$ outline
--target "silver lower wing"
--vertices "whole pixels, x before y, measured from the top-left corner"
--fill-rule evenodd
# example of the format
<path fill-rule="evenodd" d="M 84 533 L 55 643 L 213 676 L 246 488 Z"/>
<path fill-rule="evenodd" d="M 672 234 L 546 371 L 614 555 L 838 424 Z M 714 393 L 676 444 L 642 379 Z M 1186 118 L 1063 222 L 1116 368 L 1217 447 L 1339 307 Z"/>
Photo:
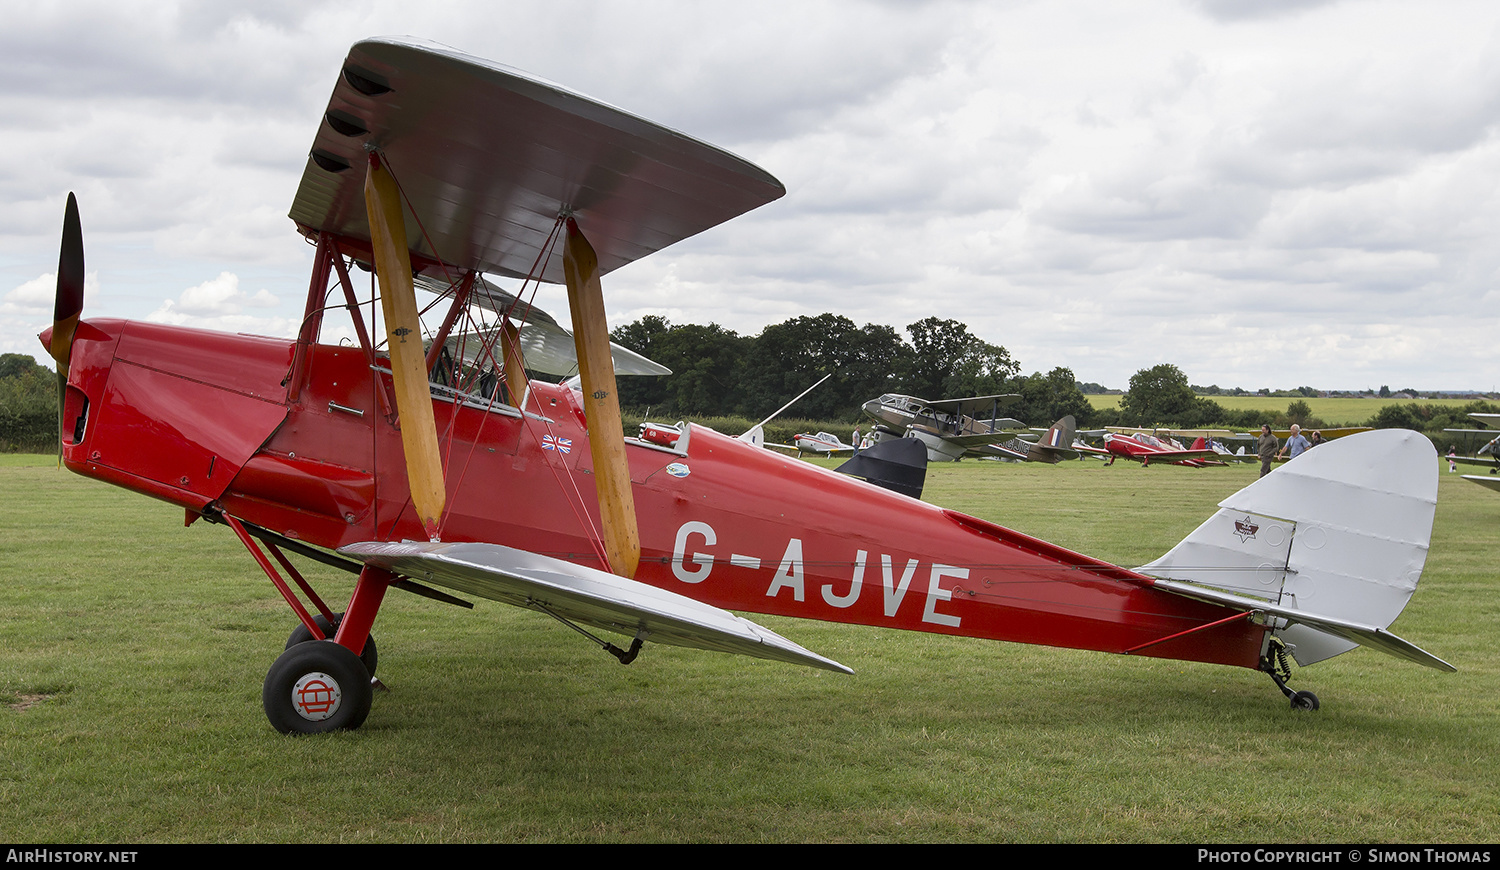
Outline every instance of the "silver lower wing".
<path fill-rule="evenodd" d="M 337 552 L 391 572 L 515 606 L 538 610 L 592 627 L 670 645 L 740 654 L 852 674 L 848 667 L 814 653 L 753 622 L 688 597 L 591 568 L 518 549 L 486 543 L 365 542 L 342 547 Z"/>

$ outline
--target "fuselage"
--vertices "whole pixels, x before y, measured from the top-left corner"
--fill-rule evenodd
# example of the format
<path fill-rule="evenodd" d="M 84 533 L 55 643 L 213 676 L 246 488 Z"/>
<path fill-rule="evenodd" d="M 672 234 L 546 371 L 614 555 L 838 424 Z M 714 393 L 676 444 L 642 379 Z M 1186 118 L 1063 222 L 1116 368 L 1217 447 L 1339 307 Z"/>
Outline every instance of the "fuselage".
<path fill-rule="evenodd" d="M 980 520 L 905 497 L 834 472 L 745 444 L 704 427 L 687 425 L 676 439 L 627 440 L 627 454 L 643 552 L 635 579 L 732 610 L 1257 667 L 1265 629 L 1243 619 L 1203 628 L 1233 612 L 1152 589 L 1149 578 Z M 425 537 L 410 504 L 400 433 L 382 397 L 391 375 L 359 348 L 298 344 L 294 341 L 104 320 L 86 323 L 74 345 L 63 423 L 63 457 L 69 469 L 202 513 L 213 509 L 319 547 Z M 503 544 L 607 570 L 599 549 L 592 463 L 580 396 L 565 386 L 533 383 L 521 409 L 434 387 L 434 414 L 442 448 L 448 507 L 441 521 L 441 539 Z"/>

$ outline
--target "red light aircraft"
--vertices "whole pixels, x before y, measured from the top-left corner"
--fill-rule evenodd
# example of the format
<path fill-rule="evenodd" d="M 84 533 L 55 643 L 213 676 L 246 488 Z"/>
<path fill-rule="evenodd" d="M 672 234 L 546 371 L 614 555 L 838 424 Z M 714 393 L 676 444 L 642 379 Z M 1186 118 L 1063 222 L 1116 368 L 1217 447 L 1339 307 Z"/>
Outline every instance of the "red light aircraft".
<path fill-rule="evenodd" d="M 1190 450 L 1169 438 L 1164 439 L 1144 432 L 1129 435 L 1113 432 L 1103 434 L 1104 449 L 1091 448 L 1085 452 L 1109 456 L 1108 464 L 1112 465 L 1116 459 L 1121 457 L 1140 462 L 1144 467 L 1156 462 L 1198 467 L 1224 464 L 1219 453 L 1207 445 L 1204 438 L 1197 439 Z"/>
<path fill-rule="evenodd" d="M 694 426 L 651 428 L 649 439 L 623 436 L 602 305 L 600 275 L 783 195 L 782 185 L 758 167 L 711 146 L 527 75 L 432 44 L 377 38 L 351 48 L 311 151 L 290 217 L 316 251 L 302 328 L 294 339 L 261 338 L 115 320 L 82 320 L 83 240 L 73 197 L 65 218 L 55 323 L 41 338 L 59 364 L 61 457 L 69 470 L 181 506 L 189 523 L 202 519 L 229 527 L 288 604 L 299 623 L 263 683 L 264 713 L 283 733 L 358 728 L 370 711 L 377 658 L 371 628 L 390 588 L 465 604 L 434 586 L 534 609 L 567 623 L 628 664 L 648 640 L 783 660 L 839 671 L 849 670 L 721 608 L 1263 669 L 1298 708 L 1316 708 L 1314 696 L 1287 688 L 1288 654 L 1306 665 L 1362 644 L 1439 669 L 1451 666 L 1386 631 L 1416 586 L 1432 524 L 1437 475 L 1425 440 L 1390 430 L 1328 446 L 1245 489 L 1165 558 L 1135 572 Z M 527 381 L 513 305 L 485 291 L 481 273 L 567 284 L 582 388 Z M 291 561 L 295 555 L 347 570 L 357 578 L 342 612 L 319 598 Z M 437 283 L 446 312 L 429 342 L 422 342 L 412 276 Z M 350 347 L 319 343 L 325 312 L 345 309 L 359 339 Z M 378 275 L 381 316 L 356 291 L 353 266 Z M 591 627 L 632 638 L 628 651 L 593 636 Z M 475 347 L 450 335 L 486 335 Z M 474 385 L 500 372 L 492 392 Z M 370 337 L 378 318 L 386 341 Z"/>

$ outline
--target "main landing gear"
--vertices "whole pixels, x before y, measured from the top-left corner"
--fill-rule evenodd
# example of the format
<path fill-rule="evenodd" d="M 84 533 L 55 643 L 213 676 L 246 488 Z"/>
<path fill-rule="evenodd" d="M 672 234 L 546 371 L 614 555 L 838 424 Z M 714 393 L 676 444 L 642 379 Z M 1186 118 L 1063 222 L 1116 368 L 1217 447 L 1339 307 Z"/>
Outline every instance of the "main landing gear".
<path fill-rule="evenodd" d="M 263 707 L 272 726 L 284 734 L 315 733 L 358 728 L 368 716 L 374 691 L 385 688 L 374 677 L 378 661 L 376 642 L 370 632 L 387 588 L 393 585 L 434 600 L 469 608 L 471 604 L 373 567 L 332 554 L 239 519 L 211 505 L 198 515 L 211 522 L 228 524 L 300 621 L 287 640 L 285 650 L 269 670 L 263 688 Z M 287 558 L 283 548 L 359 576 L 345 613 L 334 614 Z M 312 604 L 316 614 L 304 607 L 294 590 L 272 563 L 273 558 Z M 256 538 L 266 545 L 263 551 Z"/>
<path fill-rule="evenodd" d="M 305 622 L 293 629 L 284 651 L 269 670 L 263 688 L 262 704 L 272 727 L 285 734 L 318 733 L 359 728 L 367 718 L 378 682 L 372 678 L 379 659 L 375 641 L 368 631 L 391 575 L 369 569 L 361 573 L 347 617 L 341 613 L 330 619 L 318 614 L 311 619 L 326 639 L 318 640 Z M 336 640 L 341 626 L 349 637 L 339 638 L 353 646 L 363 638 L 360 656 Z"/>
<path fill-rule="evenodd" d="M 373 678 L 379 660 L 374 636 L 368 637 L 359 656 L 332 640 L 344 614 L 337 614 L 331 621 L 320 614 L 312 617 L 326 640 L 316 639 L 307 627 L 299 623 L 290 635 L 284 651 L 269 671 L 263 687 L 263 707 L 272 726 L 282 733 L 317 733 L 358 728 L 368 715 L 378 681 Z"/>
<path fill-rule="evenodd" d="M 285 734 L 316 733 L 359 728 L 369 714 L 375 688 L 380 685 L 372 678 L 379 658 L 370 631 L 387 588 L 399 578 L 383 570 L 327 556 L 260 527 L 250 526 L 221 510 L 203 511 L 203 517 L 229 525 L 301 621 L 287 641 L 286 647 L 268 672 L 263 687 L 263 708 L 272 727 Z M 359 574 L 346 612 L 334 616 L 278 547 L 278 543 Z M 252 537 L 251 528 L 265 543 L 274 558 L 319 611 L 311 615 Z"/>
<path fill-rule="evenodd" d="M 1288 699 L 1293 710 L 1311 712 L 1319 709 L 1320 703 L 1316 695 L 1309 691 L 1294 691 L 1287 684 L 1291 677 L 1291 671 L 1284 643 L 1279 637 L 1271 636 L 1269 645 L 1261 658 L 1260 669 L 1267 673 Z"/>

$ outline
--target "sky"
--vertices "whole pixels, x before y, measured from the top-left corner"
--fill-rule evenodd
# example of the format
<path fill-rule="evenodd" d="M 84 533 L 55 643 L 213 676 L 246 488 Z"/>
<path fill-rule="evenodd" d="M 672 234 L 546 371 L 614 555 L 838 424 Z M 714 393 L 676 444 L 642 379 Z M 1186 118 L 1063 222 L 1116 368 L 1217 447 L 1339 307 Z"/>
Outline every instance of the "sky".
<path fill-rule="evenodd" d="M 17 5 L 0 28 L 0 350 L 46 357 L 34 335 L 50 323 L 64 198 L 78 193 L 87 255 L 86 313 L 290 337 L 301 312 L 313 253 L 286 216 L 322 113 L 349 45 L 367 36 L 414 35 L 525 70 L 737 153 L 780 178 L 786 198 L 607 275 L 603 285 L 612 326 L 655 313 L 674 323 L 716 323 L 746 335 L 795 316 L 828 313 L 899 328 L 928 316 L 962 321 L 982 340 L 1005 346 L 1027 373 L 1066 365 L 1079 379 L 1122 389 L 1137 370 L 1171 362 L 1198 385 L 1281 388 L 1494 390 L 1500 382 L 1493 316 L 1500 298 L 1500 3 L 1459 0 L 1049 0 L 1045 2 L 649 2 L 183 2 L 114 0 Z M 548 287 L 541 305 L 566 322 L 564 295 Z"/>

